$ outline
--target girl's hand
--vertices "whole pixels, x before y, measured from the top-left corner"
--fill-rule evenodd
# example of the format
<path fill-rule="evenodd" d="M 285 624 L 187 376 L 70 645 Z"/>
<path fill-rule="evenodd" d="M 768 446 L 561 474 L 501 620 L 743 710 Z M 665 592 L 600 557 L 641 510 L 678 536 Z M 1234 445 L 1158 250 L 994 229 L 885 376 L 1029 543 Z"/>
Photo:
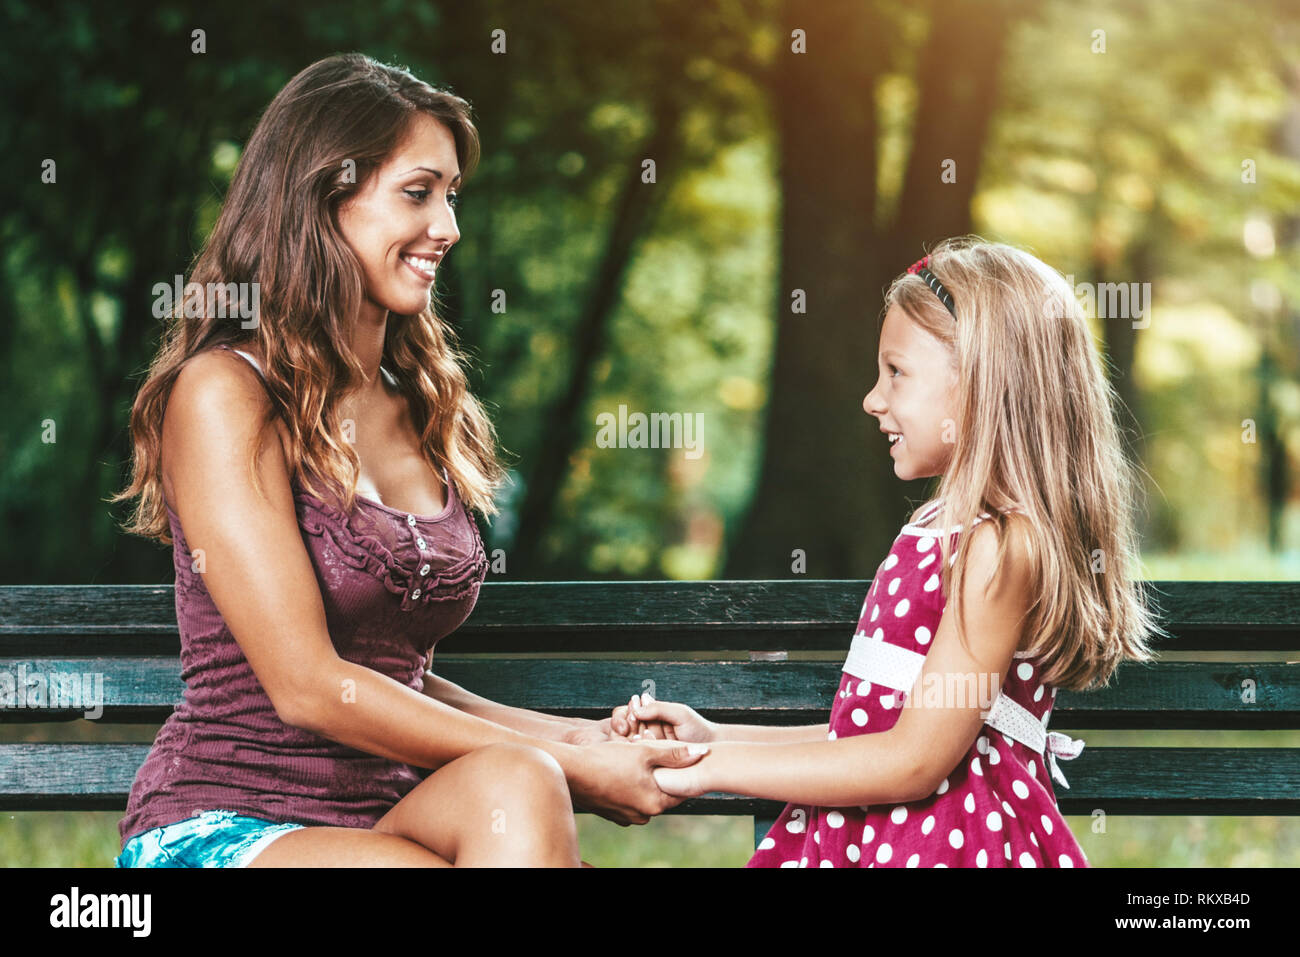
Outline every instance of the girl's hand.
<path fill-rule="evenodd" d="M 633 695 L 628 704 L 614 709 L 610 718 L 603 721 L 609 725 L 610 734 L 615 737 L 620 737 L 630 740 L 654 739 L 679 740 L 672 725 L 666 722 L 654 720 L 640 721 L 631 716 L 631 708 L 639 706 L 643 697 L 648 700 L 648 696 Z"/>
<path fill-rule="evenodd" d="M 691 708 L 683 704 L 656 701 L 648 692 L 638 697 L 634 696 L 625 711 L 624 707 L 616 708 L 611 718 L 611 733 L 616 734 L 624 733 L 620 728 L 631 724 L 661 723 L 666 735 L 681 741 L 707 743 L 719 740 L 717 724 L 703 718 Z"/>

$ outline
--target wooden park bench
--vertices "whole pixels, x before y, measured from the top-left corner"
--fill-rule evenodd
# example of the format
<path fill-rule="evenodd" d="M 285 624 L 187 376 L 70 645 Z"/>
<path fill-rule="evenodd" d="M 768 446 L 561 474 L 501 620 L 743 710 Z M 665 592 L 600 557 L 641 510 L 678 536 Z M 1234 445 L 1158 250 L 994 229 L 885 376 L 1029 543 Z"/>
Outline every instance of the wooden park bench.
<path fill-rule="evenodd" d="M 476 693 L 512 706 L 598 718 L 634 693 L 652 688 L 659 699 L 686 702 L 714 720 L 805 725 L 826 721 L 868 581 L 783 581 L 487 583 L 471 619 L 439 645 L 433 670 Z M 0 586 L 0 674 L 103 674 L 103 712 L 97 722 L 162 723 L 182 695 L 173 586 Z M 1089 747 L 1064 767 L 1071 787 L 1056 789 L 1062 814 L 1300 815 L 1300 747 Z M 1136 729 L 1266 730 L 1300 728 L 1300 662 L 1165 660 L 1149 665 L 1123 664 L 1108 690 L 1058 694 L 1051 730 Z M 1161 582 L 1147 584 L 1174 638 L 1157 647 L 1162 652 L 1286 653 L 1300 659 L 1300 582 Z M 114 743 L 1 743 L 0 748 L 0 810 L 121 810 L 150 745 Z M 775 802 L 716 793 L 683 803 L 674 812 L 753 816 L 760 837 L 781 810 Z M 0 722 L 67 721 L 82 717 L 81 709 L 10 709 L 0 710 Z"/>

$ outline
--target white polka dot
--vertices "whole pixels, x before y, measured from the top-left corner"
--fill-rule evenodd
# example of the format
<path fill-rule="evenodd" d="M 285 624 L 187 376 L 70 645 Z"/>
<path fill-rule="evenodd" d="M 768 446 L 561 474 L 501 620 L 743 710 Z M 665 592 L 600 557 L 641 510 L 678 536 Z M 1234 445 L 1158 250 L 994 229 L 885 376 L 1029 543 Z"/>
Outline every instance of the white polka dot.
<path fill-rule="evenodd" d="M 949 782 L 946 776 L 936 790 L 935 794 L 940 795 L 945 794 L 949 787 Z"/>
<path fill-rule="evenodd" d="M 891 710 L 894 706 L 894 698 L 892 694 L 885 694 L 879 699 L 881 707 L 886 710 Z"/>
<path fill-rule="evenodd" d="M 1036 837 L 1036 834 L 1031 831 L 1030 834 L 1030 840 L 1035 846 L 1039 846 L 1039 843 Z"/>
<path fill-rule="evenodd" d="M 818 832 L 814 832 L 814 842 L 820 846 L 821 838 L 820 831 L 816 831 Z"/>
<path fill-rule="evenodd" d="M 861 843 L 865 845 L 871 842 L 874 838 L 874 828 L 869 824 L 865 826 Z"/>
<path fill-rule="evenodd" d="M 884 641 L 884 632 L 879 626 L 871 636 L 871 640 L 878 641 Z"/>
<path fill-rule="evenodd" d="M 930 815 L 923 821 L 921 829 L 923 835 L 928 836 L 933 829 L 935 824 L 935 817 Z"/>
<path fill-rule="evenodd" d="M 995 748 L 991 748 L 987 756 L 989 763 L 992 766 L 997 765 L 1000 761 L 1000 752 Z"/>
<path fill-rule="evenodd" d="M 989 749 L 989 739 L 985 735 L 981 735 L 977 738 L 976 745 L 977 751 L 982 755 L 987 754 Z"/>
<path fill-rule="evenodd" d="M 970 766 L 973 773 L 979 776 L 983 775 L 982 767 L 978 757 L 978 756 L 972 759 Z"/>
<path fill-rule="evenodd" d="M 758 846 L 757 850 L 762 851 L 771 849 L 775 847 L 775 841 L 772 837 L 767 837 Z"/>
<path fill-rule="evenodd" d="M 1003 800 L 1002 803 L 1003 810 L 1011 817 L 1014 818 L 1016 817 L 1014 810 L 1011 806 L 1007 801 Z"/>
<path fill-rule="evenodd" d="M 1032 677 L 1033 671 L 1032 665 L 1027 662 L 1021 662 L 1017 668 L 1017 674 L 1020 679 L 1027 681 Z"/>
<path fill-rule="evenodd" d="M 799 865 L 798 861 L 790 860 L 783 862 L 780 866 L 783 868 L 797 868 Z"/>
<path fill-rule="evenodd" d="M 834 866 L 832 862 L 828 859 L 824 859 L 819 862 L 819 867 L 824 868 L 830 868 Z"/>
<path fill-rule="evenodd" d="M 789 833 L 794 834 L 804 833 L 805 825 L 802 819 L 796 818 L 787 822 L 786 829 Z"/>
<path fill-rule="evenodd" d="M 1050 818 L 1046 815 L 1041 815 L 1040 819 L 1047 834 L 1051 835 L 1053 831 L 1053 824 Z"/>
<path fill-rule="evenodd" d="M 867 696 L 870 692 L 872 685 L 869 681 L 859 682 L 857 694 L 860 696 Z"/>
<path fill-rule="evenodd" d="M 851 714 L 851 719 L 853 723 L 860 727 L 864 726 L 867 722 L 867 712 L 861 708 L 855 708 Z"/>
<path fill-rule="evenodd" d="M 1033 697 L 1033 701 L 1036 702 L 1040 701 L 1043 695 L 1043 686 L 1039 685 L 1037 688 Z"/>
<path fill-rule="evenodd" d="M 975 801 L 973 793 L 968 792 L 963 803 L 964 808 L 967 813 L 973 813 L 975 806 Z"/>
<path fill-rule="evenodd" d="M 844 825 L 845 821 L 843 814 L 839 811 L 831 810 L 826 816 L 826 822 L 831 829 L 839 829 Z"/>
<path fill-rule="evenodd" d="M 1022 852 L 1019 858 L 1019 863 L 1021 867 L 1029 868 L 1037 866 L 1032 856 L 1027 852 Z"/>
<path fill-rule="evenodd" d="M 930 550 L 935 543 L 935 539 L 930 536 L 924 536 L 917 540 L 916 548 L 918 552 L 925 552 Z"/>
<path fill-rule="evenodd" d="M 1030 774 L 1036 778 L 1036 762 L 1031 759 L 1029 763 L 1028 768 Z"/>
<path fill-rule="evenodd" d="M 933 552 L 918 564 L 918 570 L 927 567 L 931 562 L 935 560 L 936 556 Z"/>
<path fill-rule="evenodd" d="M 904 823 L 908 815 L 907 807 L 900 805 L 893 809 L 890 816 L 893 823 L 897 825 Z"/>
<path fill-rule="evenodd" d="M 896 565 L 899 560 L 898 555 L 891 552 L 881 567 L 885 570 L 891 569 Z"/>
<path fill-rule="evenodd" d="M 871 623 L 875 621 L 879 614 L 879 604 L 873 605 L 871 614 L 870 619 Z"/>
<path fill-rule="evenodd" d="M 887 843 L 882 843 L 879 847 L 876 854 L 876 862 L 884 864 L 892 858 L 892 847 Z"/>
<path fill-rule="evenodd" d="M 986 825 L 990 831 L 1000 831 L 1002 827 L 1002 822 L 1001 815 L 996 811 L 990 811 L 986 818 Z"/>
<path fill-rule="evenodd" d="M 1014 744 L 1013 739 L 1005 734 L 1001 734 L 1008 747 L 1012 747 Z"/>
<path fill-rule="evenodd" d="M 888 587 L 888 593 L 892 596 L 897 592 L 901 582 L 901 578 L 895 576 L 891 581 Z"/>
<path fill-rule="evenodd" d="M 945 864 L 941 863 L 937 863 L 933 866 L 936 868 L 945 868 L 948 866 Z"/>
<path fill-rule="evenodd" d="M 919 863 L 919 854 L 915 853 L 909 857 L 906 863 L 906 867 L 913 868 L 917 867 Z"/>
<path fill-rule="evenodd" d="M 806 868 L 808 864 L 808 857 L 803 857 L 800 861 L 799 867 Z"/>
<path fill-rule="evenodd" d="M 1009 842 L 1005 842 L 1004 845 L 1004 852 L 1006 860 L 1012 860 L 1012 855 L 1011 850 Z"/>
<path fill-rule="evenodd" d="M 988 857 L 987 853 L 983 848 L 977 853 L 976 862 L 977 867 L 982 868 L 987 867 Z"/>
<path fill-rule="evenodd" d="M 1018 798 L 1023 800 L 1027 798 L 1029 794 L 1029 790 L 1026 784 L 1018 778 L 1012 782 L 1012 789 Z"/>
<path fill-rule="evenodd" d="M 1062 853 L 1058 859 L 1060 867 L 1067 868 L 1074 868 L 1074 863 L 1072 859 L 1069 855 Z"/>
<path fill-rule="evenodd" d="M 930 642 L 932 635 L 931 631 L 926 626 L 919 626 L 915 632 L 915 638 L 918 643 L 924 645 L 928 644 Z"/>
<path fill-rule="evenodd" d="M 846 856 L 850 861 L 855 863 L 859 861 L 861 856 L 861 852 L 858 846 L 854 844 L 849 844 L 846 849 Z"/>
<path fill-rule="evenodd" d="M 964 842 L 964 836 L 962 830 L 954 827 L 949 834 L 949 843 L 954 848 L 959 848 L 963 846 Z"/>
<path fill-rule="evenodd" d="M 924 591 L 928 592 L 932 592 L 939 587 L 941 581 L 938 573 L 933 573 L 923 586 Z"/>
<path fill-rule="evenodd" d="M 906 598 L 900 600 L 894 611 L 896 617 L 902 617 L 906 615 L 910 606 L 909 600 Z"/>

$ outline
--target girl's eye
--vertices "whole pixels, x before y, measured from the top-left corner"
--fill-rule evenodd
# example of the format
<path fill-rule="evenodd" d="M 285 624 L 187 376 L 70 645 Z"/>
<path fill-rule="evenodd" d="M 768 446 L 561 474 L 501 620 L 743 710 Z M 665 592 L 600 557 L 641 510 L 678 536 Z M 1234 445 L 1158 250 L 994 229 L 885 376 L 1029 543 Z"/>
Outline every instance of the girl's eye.
<path fill-rule="evenodd" d="M 887 367 L 892 371 L 895 372 L 900 371 L 891 365 Z"/>

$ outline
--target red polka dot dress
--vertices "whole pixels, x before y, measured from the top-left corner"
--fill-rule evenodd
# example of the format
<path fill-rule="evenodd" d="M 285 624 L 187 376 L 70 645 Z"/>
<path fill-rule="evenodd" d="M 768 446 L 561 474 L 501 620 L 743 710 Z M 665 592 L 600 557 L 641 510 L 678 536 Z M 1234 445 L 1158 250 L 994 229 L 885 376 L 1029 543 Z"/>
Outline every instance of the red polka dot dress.
<path fill-rule="evenodd" d="M 973 689 L 982 701 L 994 699 L 987 720 L 967 754 L 929 797 L 920 801 L 837 808 L 788 804 L 747 865 L 751 867 L 1088 867 L 1087 859 L 1058 810 L 1052 780 L 1067 784 L 1055 761 L 1076 757 L 1084 743 L 1046 730 L 1056 690 L 1040 681 L 1039 661 L 1018 651 L 1000 691 Z M 894 725 L 919 673 L 946 604 L 940 585 L 941 550 L 937 530 L 919 527 L 940 508 L 936 501 L 913 525 L 905 525 L 878 570 L 868 593 L 831 710 L 829 739 L 884 731 Z M 954 549 L 960 527 L 950 532 Z"/>

